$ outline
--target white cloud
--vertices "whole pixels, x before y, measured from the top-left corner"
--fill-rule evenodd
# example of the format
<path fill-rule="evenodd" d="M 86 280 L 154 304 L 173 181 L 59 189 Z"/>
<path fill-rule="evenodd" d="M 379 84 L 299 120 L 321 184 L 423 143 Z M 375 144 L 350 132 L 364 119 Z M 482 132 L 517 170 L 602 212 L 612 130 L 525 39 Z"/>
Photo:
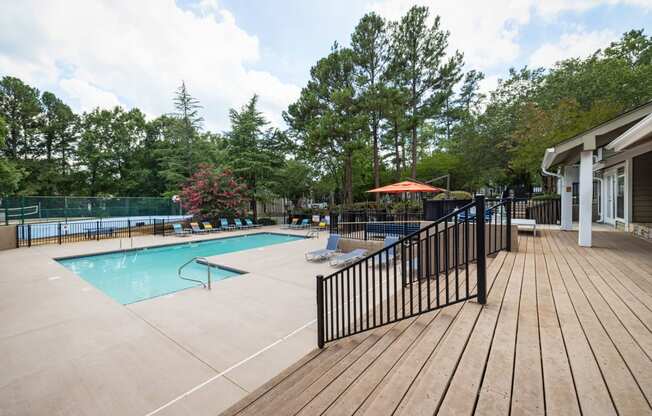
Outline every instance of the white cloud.
<path fill-rule="evenodd" d="M 60 81 L 59 85 L 64 92 L 75 101 L 76 107 L 84 111 L 90 111 L 97 107 L 106 108 L 110 108 L 122 105 L 116 95 L 110 92 L 98 88 L 82 80 L 76 79 L 65 79 Z"/>
<path fill-rule="evenodd" d="M 280 114 L 299 93 L 299 87 L 283 82 L 267 72 L 249 70 L 247 66 L 257 61 L 260 55 L 259 40 L 238 27 L 232 14 L 220 7 L 216 0 L 202 0 L 193 10 L 183 10 L 172 0 L 105 1 L 99 0 L 53 1 L 22 0 L 3 4 L 0 16 L 0 72 L 15 75 L 43 89 L 50 89 L 63 94 L 63 98 L 74 103 L 80 111 L 98 106 L 109 107 L 120 103 L 141 108 L 146 114 L 160 114 L 172 111 L 172 97 L 181 80 L 185 80 L 190 92 L 201 101 L 207 128 L 218 130 L 228 129 L 228 108 L 241 105 L 255 92 L 260 96 L 261 109 L 276 123 L 280 123 Z"/>
<path fill-rule="evenodd" d="M 458 2 L 446 2 L 434 0 L 380 0 L 371 4 L 369 8 L 390 19 L 397 20 L 414 4 L 428 6 L 432 15 L 441 15 L 443 28 L 450 31 L 450 46 L 465 53 L 465 62 L 470 66 L 490 73 L 492 67 L 512 63 L 521 53 L 518 36 L 521 28 L 528 24 L 534 16 L 550 19 L 563 12 L 581 12 L 601 5 L 628 4 L 652 9 L 652 0 L 502 0 L 465 2 L 463 6 Z"/>
<path fill-rule="evenodd" d="M 603 48 L 611 42 L 617 39 L 618 35 L 609 30 L 595 31 L 586 31 L 580 30 L 573 33 L 562 34 L 557 43 L 545 43 L 535 50 L 529 58 L 529 65 L 533 67 L 550 67 L 560 60 L 573 57 L 586 57 L 598 49 Z"/>

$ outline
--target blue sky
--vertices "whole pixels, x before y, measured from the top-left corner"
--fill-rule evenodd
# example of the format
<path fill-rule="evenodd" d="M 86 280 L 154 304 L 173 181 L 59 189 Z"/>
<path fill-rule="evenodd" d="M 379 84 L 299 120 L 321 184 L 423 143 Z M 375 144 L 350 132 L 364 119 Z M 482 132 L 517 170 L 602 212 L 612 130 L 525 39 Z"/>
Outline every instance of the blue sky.
<path fill-rule="evenodd" d="M 281 125 L 281 112 L 296 98 L 308 79 L 310 66 L 327 53 L 334 41 L 347 45 L 354 26 L 365 12 L 374 11 L 389 19 L 397 19 L 415 2 L 407 0 L 334 0 L 328 1 L 272 0 L 113 0 L 88 0 L 76 2 L 61 0 L 24 0 L 3 4 L 0 16 L 0 75 L 15 75 L 42 90 L 54 91 L 77 111 L 117 105 L 141 108 L 150 118 L 171 111 L 171 95 L 183 79 L 190 90 L 202 103 L 207 128 L 220 131 L 228 128 L 228 108 L 241 106 L 254 93 L 259 94 L 262 110 L 274 124 Z M 418 0 L 417 4 L 428 5 L 432 14 L 441 14 L 443 27 L 451 31 L 451 46 L 465 52 L 466 69 L 480 69 L 487 77 L 482 89 L 490 90 L 510 67 L 551 65 L 557 60 L 572 56 L 584 56 L 616 39 L 626 30 L 644 28 L 649 36 L 652 29 L 652 0 L 516 0 L 464 1 Z"/>

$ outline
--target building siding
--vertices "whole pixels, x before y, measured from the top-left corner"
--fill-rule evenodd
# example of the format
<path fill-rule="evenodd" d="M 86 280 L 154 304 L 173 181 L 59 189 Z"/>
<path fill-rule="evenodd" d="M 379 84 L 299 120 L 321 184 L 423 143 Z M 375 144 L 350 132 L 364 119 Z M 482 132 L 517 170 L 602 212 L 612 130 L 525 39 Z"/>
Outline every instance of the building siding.
<path fill-rule="evenodd" d="M 633 222 L 638 223 L 652 223 L 652 152 L 648 152 L 633 158 L 633 177 L 632 188 Z"/>

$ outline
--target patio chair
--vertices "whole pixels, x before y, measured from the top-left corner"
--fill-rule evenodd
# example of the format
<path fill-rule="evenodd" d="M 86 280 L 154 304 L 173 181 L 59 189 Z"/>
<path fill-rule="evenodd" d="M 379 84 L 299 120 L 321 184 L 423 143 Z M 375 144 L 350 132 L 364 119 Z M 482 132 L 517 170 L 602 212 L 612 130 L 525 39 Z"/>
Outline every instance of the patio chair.
<path fill-rule="evenodd" d="M 302 220 L 301 223 L 295 225 L 290 227 L 290 228 L 297 229 L 309 228 L 310 226 L 310 224 L 309 219 L 306 218 Z"/>
<path fill-rule="evenodd" d="M 254 223 L 252 220 L 247 218 L 245 221 L 246 225 L 252 228 L 258 228 L 262 226 L 259 224 Z"/>
<path fill-rule="evenodd" d="M 191 228 L 191 232 L 197 234 L 201 234 L 209 232 L 205 229 L 200 228 L 199 224 L 196 222 L 191 222 L 190 224 Z"/>
<path fill-rule="evenodd" d="M 355 262 L 356 261 L 363 258 L 367 255 L 367 249 L 355 249 L 349 252 L 341 254 L 331 258 L 330 262 L 330 266 L 335 267 L 343 267 Z"/>
<path fill-rule="evenodd" d="M 250 228 L 250 226 L 243 224 L 239 218 L 235 218 L 234 220 L 235 228 L 238 229 L 245 229 Z"/>
<path fill-rule="evenodd" d="M 192 230 L 183 227 L 182 225 L 178 223 L 174 223 L 173 226 L 174 234 L 179 237 L 185 237 L 189 236 L 192 232 Z"/>
<path fill-rule="evenodd" d="M 285 225 L 280 228 L 284 229 L 287 229 L 295 227 L 298 223 L 299 218 L 293 218 L 291 222 L 291 223 Z"/>
<path fill-rule="evenodd" d="M 211 223 L 207 221 L 202 222 L 202 223 L 204 230 L 205 230 L 210 233 L 219 231 L 219 229 L 213 227 Z"/>
<path fill-rule="evenodd" d="M 391 249 L 381 251 L 378 255 L 374 256 L 374 258 L 378 267 L 381 267 L 392 261 L 394 259 L 396 252 L 396 247 L 392 247 Z M 386 248 L 398 242 L 400 238 L 397 236 L 391 235 L 393 236 L 385 236 L 383 247 Z"/>
<path fill-rule="evenodd" d="M 235 226 L 233 224 L 229 224 L 228 220 L 225 218 L 221 218 L 220 221 L 220 229 L 228 231 L 231 230 L 235 230 Z"/>
<path fill-rule="evenodd" d="M 336 234 L 333 234 L 329 236 L 327 243 L 326 248 L 305 253 L 305 257 L 307 261 L 321 261 L 329 258 L 333 256 L 337 251 L 340 238 L 340 235 Z"/>

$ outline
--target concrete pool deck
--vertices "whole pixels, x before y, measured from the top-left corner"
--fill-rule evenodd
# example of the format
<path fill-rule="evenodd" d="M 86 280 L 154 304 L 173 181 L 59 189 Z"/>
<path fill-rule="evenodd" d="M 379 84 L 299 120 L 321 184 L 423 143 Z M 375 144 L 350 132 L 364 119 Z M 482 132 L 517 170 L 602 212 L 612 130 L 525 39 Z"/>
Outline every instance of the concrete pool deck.
<path fill-rule="evenodd" d="M 315 275 L 332 271 L 327 263 L 307 263 L 304 258 L 304 252 L 325 247 L 327 233 L 321 233 L 320 238 L 302 240 L 210 257 L 209 261 L 247 271 L 245 275 L 215 282 L 211 291 L 194 288 L 124 306 L 118 303 L 58 263 L 53 258 L 112 251 L 131 246 L 131 240 L 114 239 L 0 251 L 0 402 L 0 415 L 83 414 L 104 415 L 135 415 L 218 414 L 316 347 Z M 261 232 L 260 229 L 186 238 L 147 236 L 133 238 L 133 248 Z M 261 230 L 305 235 L 305 231 L 281 230 L 277 227 L 266 227 Z"/>

